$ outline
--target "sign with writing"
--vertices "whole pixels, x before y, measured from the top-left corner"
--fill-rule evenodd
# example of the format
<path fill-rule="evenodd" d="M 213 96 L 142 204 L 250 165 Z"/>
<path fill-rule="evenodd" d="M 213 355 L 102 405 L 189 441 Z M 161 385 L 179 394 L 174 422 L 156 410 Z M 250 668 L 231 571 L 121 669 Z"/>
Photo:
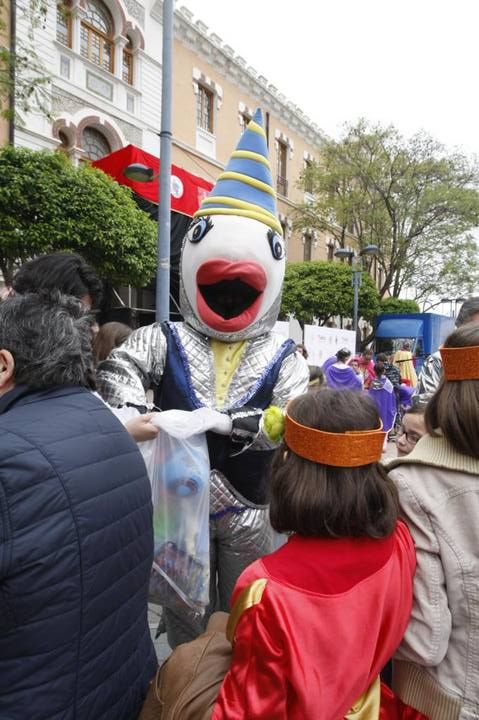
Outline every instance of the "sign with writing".
<path fill-rule="evenodd" d="M 321 366 L 330 357 L 336 354 L 337 351 L 343 348 L 348 348 L 354 356 L 355 352 L 356 332 L 335 328 L 331 328 L 323 326 L 310 325 L 306 325 L 304 329 L 304 344 L 308 352 L 308 364 Z"/>

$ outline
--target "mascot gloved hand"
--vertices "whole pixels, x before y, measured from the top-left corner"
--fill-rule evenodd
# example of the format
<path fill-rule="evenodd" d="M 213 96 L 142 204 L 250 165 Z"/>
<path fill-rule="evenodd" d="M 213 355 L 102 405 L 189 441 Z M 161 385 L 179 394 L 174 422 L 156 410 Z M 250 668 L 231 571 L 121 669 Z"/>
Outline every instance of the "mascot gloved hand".
<path fill-rule="evenodd" d="M 229 414 L 232 430 L 227 436 L 213 431 L 207 434 L 211 467 L 210 506 L 211 569 L 210 608 L 229 611 L 230 595 L 237 578 L 246 566 L 272 549 L 272 532 L 268 521 L 265 472 L 272 450 L 279 441 L 282 410 L 290 398 L 307 391 L 309 376 L 306 362 L 295 350 L 294 341 L 282 339 L 272 331 L 280 306 L 285 266 L 285 243 L 278 217 L 261 111 L 257 110 L 243 134 L 225 170 L 197 212 L 183 242 L 180 275 L 180 299 L 183 321 L 159 323 L 140 328 L 100 366 L 98 376 L 99 389 L 106 401 L 116 407 L 127 404 L 145 405 L 145 391 L 155 387 L 155 404 L 163 410 L 176 409 L 193 411 L 204 406 Z M 193 638 L 204 629 L 209 612 L 201 622 L 167 612 L 168 639 L 172 647 Z"/>

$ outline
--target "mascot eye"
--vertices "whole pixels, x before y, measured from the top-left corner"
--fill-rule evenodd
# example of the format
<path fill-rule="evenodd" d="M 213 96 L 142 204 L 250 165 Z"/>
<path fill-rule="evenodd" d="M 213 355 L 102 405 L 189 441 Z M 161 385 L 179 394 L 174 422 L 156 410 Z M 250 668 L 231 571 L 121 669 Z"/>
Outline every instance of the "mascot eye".
<path fill-rule="evenodd" d="M 285 255 L 285 248 L 284 241 L 274 230 L 270 229 L 267 235 L 272 254 L 274 259 L 279 260 L 283 259 Z"/>
<path fill-rule="evenodd" d="M 208 216 L 203 217 L 198 219 L 198 220 L 190 230 L 189 234 L 189 238 L 190 242 L 195 243 L 200 242 L 213 226 L 212 219 Z"/>

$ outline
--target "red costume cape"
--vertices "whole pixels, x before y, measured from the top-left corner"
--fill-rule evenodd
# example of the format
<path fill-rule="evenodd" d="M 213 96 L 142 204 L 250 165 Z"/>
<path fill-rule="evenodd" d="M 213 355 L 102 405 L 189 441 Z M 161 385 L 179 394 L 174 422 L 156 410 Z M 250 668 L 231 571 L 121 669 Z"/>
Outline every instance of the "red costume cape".
<path fill-rule="evenodd" d="M 400 642 L 411 612 L 415 554 L 412 540 L 405 525 L 400 521 L 391 537 L 379 540 L 366 538 L 328 539 L 292 537 L 284 547 L 250 565 L 239 578 L 232 597 L 233 608 L 230 623 L 234 633 L 233 659 L 213 712 L 212 720 L 338 720 L 344 717 L 371 685 Z M 380 715 L 378 706 L 376 718 L 402 717 L 396 714 Z M 399 708 L 390 700 L 394 714 Z M 408 715 L 411 720 L 420 716 Z"/>

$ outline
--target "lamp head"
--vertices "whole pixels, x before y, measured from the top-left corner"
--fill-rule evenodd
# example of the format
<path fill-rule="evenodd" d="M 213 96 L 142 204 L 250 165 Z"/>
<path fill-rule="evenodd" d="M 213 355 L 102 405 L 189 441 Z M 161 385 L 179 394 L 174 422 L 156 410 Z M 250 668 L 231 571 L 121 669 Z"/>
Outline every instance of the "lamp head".
<path fill-rule="evenodd" d="M 127 178 L 133 181 L 138 182 L 150 182 L 157 178 L 154 177 L 154 170 L 140 163 L 132 163 L 126 167 L 123 171 L 123 175 Z"/>
<path fill-rule="evenodd" d="M 379 250 L 378 246 L 377 246 L 373 244 L 369 244 L 371 245 L 366 245 L 359 253 L 360 256 L 369 255 L 377 255 Z"/>
<path fill-rule="evenodd" d="M 338 248 L 334 253 L 335 256 L 341 258 L 349 258 L 347 259 L 353 258 L 354 254 L 354 252 L 345 248 Z"/>

